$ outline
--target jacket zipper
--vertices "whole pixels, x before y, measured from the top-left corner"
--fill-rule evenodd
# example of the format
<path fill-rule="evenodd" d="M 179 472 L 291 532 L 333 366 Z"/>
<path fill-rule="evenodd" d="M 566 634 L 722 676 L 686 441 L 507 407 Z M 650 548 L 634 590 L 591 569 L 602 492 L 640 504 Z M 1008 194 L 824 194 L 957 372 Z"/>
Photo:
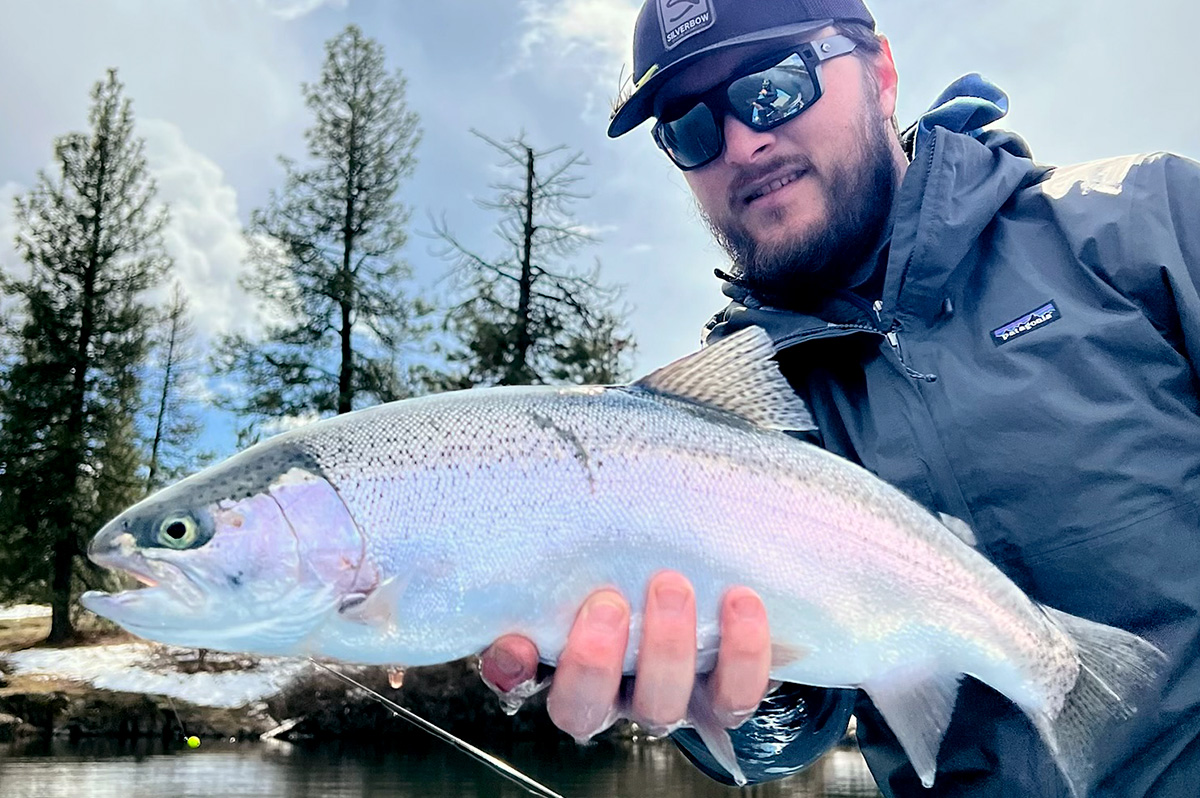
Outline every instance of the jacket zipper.
<path fill-rule="evenodd" d="M 884 330 L 882 316 L 883 304 L 882 300 L 876 300 L 872 306 L 880 330 L 890 345 L 898 361 L 910 378 L 930 383 L 936 382 L 938 378 L 936 374 L 923 373 L 910 367 L 904 358 L 898 334 L 898 325 L 894 322 L 890 329 Z"/>
<path fill-rule="evenodd" d="M 884 335 L 896 356 L 898 361 L 910 378 L 930 383 L 937 382 L 937 375 L 920 372 L 910 367 L 904 359 L 898 333 L 898 324 L 894 319 L 891 328 L 885 329 L 883 324 L 882 313 L 884 306 L 882 300 L 876 300 L 871 306 L 880 332 Z M 925 164 L 926 172 L 926 183 L 932 171 L 937 133 L 936 127 L 930 133 L 931 138 L 928 146 L 929 154 Z M 904 271 L 908 271 L 915 256 L 915 250 L 909 254 Z M 855 300 L 858 296 L 851 295 Z"/>

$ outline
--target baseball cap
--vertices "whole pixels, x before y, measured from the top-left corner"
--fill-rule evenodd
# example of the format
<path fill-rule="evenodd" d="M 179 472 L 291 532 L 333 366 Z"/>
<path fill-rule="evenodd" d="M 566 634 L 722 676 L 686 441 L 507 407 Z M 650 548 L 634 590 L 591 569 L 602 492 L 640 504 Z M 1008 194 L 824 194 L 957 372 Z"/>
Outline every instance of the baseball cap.
<path fill-rule="evenodd" d="M 790 39 L 839 21 L 858 21 L 874 28 L 875 22 L 862 0 L 646 0 L 635 23 L 633 47 L 633 92 L 614 112 L 607 133 L 615 139 L 638 126 L 652 115 L 654 94 L 669 78 L 700 57 L 732 47 L 778 39 Z"/>

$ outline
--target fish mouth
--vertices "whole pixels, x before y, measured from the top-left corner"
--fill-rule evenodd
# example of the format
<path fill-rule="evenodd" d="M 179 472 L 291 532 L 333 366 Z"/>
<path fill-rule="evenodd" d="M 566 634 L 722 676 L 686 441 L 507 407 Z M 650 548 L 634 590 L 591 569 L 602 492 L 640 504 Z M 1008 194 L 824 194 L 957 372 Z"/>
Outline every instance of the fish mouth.
<path fill-rule="evenodd" d="M 93 561 L 105 568 L 129 575 L 147 587 L 152 588 L 159 587 L 163 579 L 162 569 L 153 570 L 150 562 L 140 555 L 126 558 L 122 558 L 115 556 L 92 556 Z"/>
<path fill-rule="evenodd" d="M 93 562 L 107 569 L 130 576 L 141 584 L 131 589 L 113 592 L 95 590 L 84 593 L 79 600 L 89 610 L 126 626 L 134 620 L 131 616 L 160 610 L 165 605 L 171 605 L 177 613 L 179 608 L 197 607 L 204 601 L 204 594 L 178 565 L 160 560 L 148 558 L 139 552 L 92 552 L 88 555 Z"/>

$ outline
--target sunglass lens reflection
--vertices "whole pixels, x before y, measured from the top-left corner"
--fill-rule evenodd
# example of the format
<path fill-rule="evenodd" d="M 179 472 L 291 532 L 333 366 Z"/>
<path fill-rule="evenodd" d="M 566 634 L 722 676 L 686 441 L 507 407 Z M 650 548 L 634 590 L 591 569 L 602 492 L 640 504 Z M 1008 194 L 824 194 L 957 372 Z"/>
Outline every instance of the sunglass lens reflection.
<path fill-rule="evenodd" d="M 719 154 L 723 143 L 723 139 L 720 128 L 714 115 L 706 104 L 701 103 L 691 109 L 682 117 L 672 122 L 660 125 L 661 144 L 676 164 L 684 168 L 693 168 L 712 160 Z"/>

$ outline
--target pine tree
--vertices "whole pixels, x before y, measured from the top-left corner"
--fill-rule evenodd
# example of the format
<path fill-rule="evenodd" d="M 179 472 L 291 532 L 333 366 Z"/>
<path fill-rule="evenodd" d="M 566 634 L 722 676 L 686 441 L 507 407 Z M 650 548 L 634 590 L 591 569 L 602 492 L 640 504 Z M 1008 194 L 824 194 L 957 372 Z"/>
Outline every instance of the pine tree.
<path fill-rule="evenodd" d="M 214 458 L 211 453 L 197 451 L 196 444 L 201 428 L 196 412 L 196 398 L 199 392 L 199 362 L 194 347 L 194 335 L 187 299 L 177 283 L 173 288 L 154 335 L 152 369 L 147 381 L 152 394 L 147 401 L 152 414 L 145 488 L 148 494 L 210 462 Z"/>
<path fill-rule="evenodd" d="M 361 404 L 398 398 L 408 393 L 407 375 L 397 364 L 399 350 L 416 333 L 415 319 L 426 311 L 417 303 L 405 300 L 400 286 L 410 273 L 398 254 L 405 243 L 409 211 L 396 197 L 402 182 L 413 173 L 419 133 L 417 115 L 406 108 L 404 76 L 386 71 L 384 49 L 352 25 L 329 42 L 320 82 L 302 88 L 315 122 L 306 132 L 310 165 L 304 168 L 289 159 L 281 159 L 288 176 L 282 192 L 272 194 L 268 207 L 253 213 L 250 236 L 253 272 L 243 285 L 261 299 L 269 321 L 262 339 L 237 334 L 223 339 L 217 370 L 237 376 L 247 389 L 229 402 L 234 410 L 252 419 L 346 412 Z"/>
<path fill-rule="evenodd" d="M 581 153 L 566 153 L 562 147 L 537 151 L 521 136 L 500 142 L 475 133 L 504 156 L 500 165 L 515 176 L 492 187 L 495 194 L 477 204 L 500 215 L 495 230 L 503 245 L 501 253 L 489 258 L 469 250 L 442 222 L 435 226 L 436 235 L 447 245 L 442 254 L 455 264 L 454 277 L 462 300 L 447 313 L 446 326 L 462 347 L 448 354 L 451 373 L 432 376 L 431 383 L 440 388 L 568 382 L 577 383 L 612 383 L 625 375 L 624 359 L 634 348 L 618 307 L 620 289 L 600 284 L 598 264 L 585 270 L 570 263 L 576 254 L 595 239 L 574 218 L 572 205 L 584 197 L 576 191 L 584 161 Z"/>
<path fill-rule="evenodd" d="M 93 88 L 88 133 L 70 133 L 55 140 L 56 175 L 40 173 L 35 187 L 16 200 L 17 250 L 29 267 L 29 279 L 3 278 L 3 291 L 16 298 L 23 317 L 11 361 L 0 379 L 0 401 L 4 408 L 4 425 L 0 432 L 0 533 L 4 540 L 4 587 L 9 595 L 50 600 L 52 608 L 51 642 L 61 642 L 73 636 L 69 608 L 80 555 L 87 539 L 113 514 L 139 498 L 143 488 L 137 472 L 142 462 L 134 423 L 139 411 L 140 378 L 151 311 L 141 297 L 170 264 L 160 242 L 167 211 L 154 205 L 155 185 L 147 172 L 142 140 L 135 137 L 133 110 L 114 69 Z"/>

